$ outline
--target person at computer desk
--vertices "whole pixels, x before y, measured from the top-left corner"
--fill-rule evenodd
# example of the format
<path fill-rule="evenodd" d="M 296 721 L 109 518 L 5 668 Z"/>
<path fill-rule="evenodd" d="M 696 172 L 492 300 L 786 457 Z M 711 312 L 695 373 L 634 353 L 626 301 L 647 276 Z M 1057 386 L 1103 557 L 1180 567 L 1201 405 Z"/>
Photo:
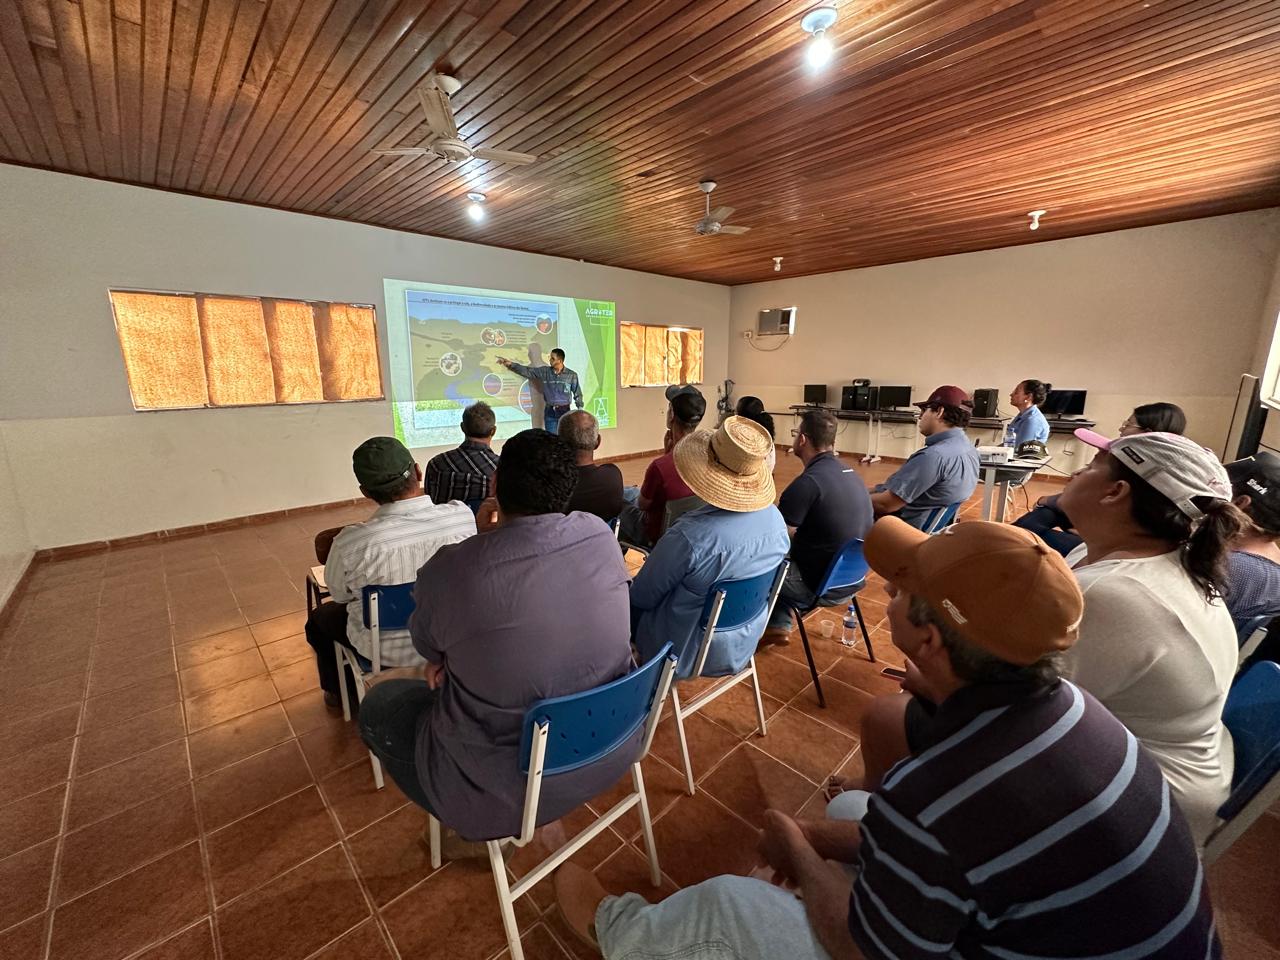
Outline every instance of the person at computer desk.
<path fill-rule="evenodd" d="M 1032 441 L 1047 444 L 1050 433 L 1048 422 L 1039 408 L 1046 400 L 1051 385 L 1034 379 L 1029 379 L 1020 382 L 1009 395 L 1009 402 L 1019 411 L 1011 423 L 1015 439 L 1015 448 L 1019 448 L 1025 443 Z"/>
<path fill-rule="evenodd" d="M 869 489 L 876 519 L 892 514 L 917 527 L 922 527 L 925 520 L 934 509 L 965 501 L 972 495 L 977 486 L 979 471 L 979 456 L 964 432 L 972 416 L 973 402 L 969 395 L 959 386 L 943 385 L 934 390 L 927 400 L 916 404 L 921 410 L 917 429 L 925 438 L 925 446 L 913 453 L 902 466 L 883 483 Z"/>

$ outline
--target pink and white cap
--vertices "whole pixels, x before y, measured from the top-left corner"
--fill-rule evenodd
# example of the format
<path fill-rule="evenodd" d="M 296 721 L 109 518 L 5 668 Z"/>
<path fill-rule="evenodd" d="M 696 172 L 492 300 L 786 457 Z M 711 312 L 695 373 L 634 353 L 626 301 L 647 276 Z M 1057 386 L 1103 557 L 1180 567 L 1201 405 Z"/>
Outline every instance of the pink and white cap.
<path fill-rule="evenodd" d="M 1093 431 L 1077 428 L 1074 435 L 1085 443 L 1110 453 L 1172 502 L 1188 517 L 1198 520 L 1203 514 L 1193 501 L 1197 496 L 1230 501 L 1232 495 L 1231 483 L 1225 468 L 1212 451 L 1181 435 L 1160 432 L 1136 434 L 1111 440 Z"/>

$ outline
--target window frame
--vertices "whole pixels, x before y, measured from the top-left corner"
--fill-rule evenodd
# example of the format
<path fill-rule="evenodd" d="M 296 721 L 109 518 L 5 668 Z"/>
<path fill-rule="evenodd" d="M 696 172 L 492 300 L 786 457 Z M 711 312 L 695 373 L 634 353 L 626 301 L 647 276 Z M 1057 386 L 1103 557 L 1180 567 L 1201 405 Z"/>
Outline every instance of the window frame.
<path fill-rule="evenodd" d="M 618 367 L 619 385 L 621 389 L 651 389 L 688 383 L 698 385 L 705 385 L 705 355 L 706 343 L 705 328 L 688 325 L 675 325 L 644 323 L 636 321 L 620 321 L 618 333 Z M 699 363 L 700 371 L 702 375 L 698 380 L 692 381 L 667 380 L 661 383 L 629 384 L 621 384 L 624 367 L 622 353 L 624 339 L 620 328 L 624 325 L 648 329 L 659 329 L 669 332 L 699 332 L 702 342 L 702 356 Z"/>

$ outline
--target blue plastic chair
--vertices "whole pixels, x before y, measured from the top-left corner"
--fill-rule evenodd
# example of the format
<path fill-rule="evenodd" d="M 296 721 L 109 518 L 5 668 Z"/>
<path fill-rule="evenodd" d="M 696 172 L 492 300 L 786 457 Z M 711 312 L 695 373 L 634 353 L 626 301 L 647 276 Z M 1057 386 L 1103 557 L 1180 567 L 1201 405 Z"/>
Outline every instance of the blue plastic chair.
<path fill-rule="evenodd" d="M 821 602 L 827 598 L 833 598 L 840 603 L 848 596 L 866 646 L 869 662 L 876 662 L 872 646 L 856 595 L 862 588 L 869 568 L 863 554 L 863 540 L 854 539 L 847 542 L 832 559 L 822 580 L 814 603 L 804 608 L 787 604 L 793 615 L 800 632 L 804 651 L 806 656 L 820 707 L 826 706 L 804 621 L 806 617 L 821 606 L 831 606 L 836 604 Z"/>
<path fill-rule="evenodd" d="M 785 559 L 776 571 L 768 571 L 752 578 L 720 581 L 713 585 L 707 596 L 699 623 L 702 638 L 697 649 L 691 672 L 686 673 L 683 663 L 679 673 L 689 679 L 701 677 L 716 631 L 737 628 L 763 614 L 766 626 L 774 606 L 789 564 Z M 768 733 L 754 653 L 743 669 L 713 685 L 682 705 L 675 684 L 671 689 L 673 709 L 689 795 L 696 793 L 684 724 L 684 720 L 740 682 L 750 679 L 753 686 L 761 737 Z"/>
<path fill-rule="evenodd" d="M 520 836 L 487 841 L 490 862 L 512 960 L 524 960 L 513 904 L 553 871 L 631 809 L 638 806 L 653 885 L 660 886 L 661 875 L 640 762 L 647 756 L 677 663 L 669 642 L 651 661 L 630 674 L 602 686 L 579 693 L 535 702 L 525 711 L 521 741 L 521 772 L 526 774 L 526 788 Z M 503 845 L 525 846 L 532 840 L 539 821 L 538 809 L 543 778 L 569 772 L 605 760 L 617 751 L 628 747 L 643 728 L 643 734 L 631 760 L 633 790 L 511 886 L 502 852 Z M 431 816 L 429 826 L 432 868 L 441 866 L 439 821 Z"/>
<path fill-rule="evenodd" d="M 1267 637 L 1270 623 L 1275 618 L 1263 615 L 1249 619 L 1238 628 L 1239 654 L 1238 658 L 1237 671 L 1239 671 Z"/>
<path fill-rule="evenodd" d="M 944 507 L 935 507 L 922 518 L 919 527 L 924 533 L 933 534 L 939 532 L 954 522 L 959 509 L 962 503 L 958 502 Z"/>
<path fill-rule="evenodd" d="M 350 669 L 355 682 L 358 701 L 362 703 L 368 686 L 372 685 L 372 678 L 381 672 L 380 634 L 382 630 L 405 630 L 415 606 L 412 583 L 393 585 L 367 585 L 361 591 L 362 619 L 371 636 L 371 658 L 367 661 L 356 652 L 336 642 L 334 648 L 344 720 L 351 721 L 351 714 L 344 669 Z M 371 750 L 370 757 L 376 788 L 383 789 L 384 779 L 381 764 Z"/>
<path fill-rule="evenodd" d="M 1233 736 L 1235 765 L 1231 794 L 1217 812 L 1224 822 L 1217 827 L 1206 842 L 1203 859 L 1205 863 L 1212 863 L 1267 810 L 1280 798 L 1280 664 L 1270 661 L 1263 661 L 1254 665 L 1240 677 L 1229 693 L 1222 719 Z"/>

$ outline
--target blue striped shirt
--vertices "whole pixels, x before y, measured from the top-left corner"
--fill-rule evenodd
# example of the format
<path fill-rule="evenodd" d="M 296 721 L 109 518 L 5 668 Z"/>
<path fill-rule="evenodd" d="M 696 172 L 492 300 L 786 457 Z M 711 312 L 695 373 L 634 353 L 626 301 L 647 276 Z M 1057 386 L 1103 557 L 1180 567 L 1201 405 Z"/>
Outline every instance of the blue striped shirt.
<path fill-rule="evenodd" d="M 572 398 L 580 410 L 584 403 L 578 376 L 575 371 L 565 367 L 557 373 L 551 365 L 537 366 L 528 366 L 512 361 L 509 366 L 510 370 L 530 380 L 540 382 L 545 403 L 550 406 L 568 406 Z"/>
<path fill-rule="evenodd" d="M 858 873 L 851 896 L 849 924 L 854 939 L 868 958 L 998 958 L 1002 960 L 1180 960 L 1221 958 L 1204 875 L 1191 834 L 1157 766 L 1133 736 L 1095 698 L 1067 681 L 1037 690 L 1022 684 L 988 684 L 963 688 L 940 706 L 916 755 L 895 765 L 871 799 L 863 824 Z"/>

